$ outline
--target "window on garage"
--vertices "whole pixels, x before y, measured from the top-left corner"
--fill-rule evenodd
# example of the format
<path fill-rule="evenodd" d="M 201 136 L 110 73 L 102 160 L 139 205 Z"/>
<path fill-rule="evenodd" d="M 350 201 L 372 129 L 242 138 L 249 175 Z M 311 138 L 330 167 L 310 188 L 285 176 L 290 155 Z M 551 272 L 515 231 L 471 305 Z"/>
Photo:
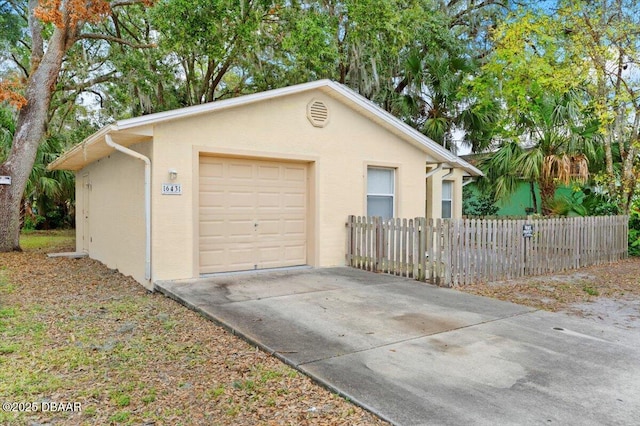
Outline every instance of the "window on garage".
<path fill-rule="evenodd" d="M 453 189 L 453 181 L 442 181 L 442 218 L 451 218 L 452 216 Z"/>
<path fill-rule="evenodd" d="M 395 169 L 391 168 L 373 167 L 368 167 L 367 172 L 367 216 L 379 216 L 386 219 L 394 217 L 395 191 Z"/>

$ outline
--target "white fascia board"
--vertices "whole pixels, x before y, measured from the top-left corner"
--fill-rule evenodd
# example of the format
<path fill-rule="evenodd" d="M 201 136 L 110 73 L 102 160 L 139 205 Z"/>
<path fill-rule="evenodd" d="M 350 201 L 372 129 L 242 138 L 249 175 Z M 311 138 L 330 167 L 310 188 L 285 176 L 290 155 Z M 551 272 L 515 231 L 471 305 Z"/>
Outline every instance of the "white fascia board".
<path fill-rule="evenodd" d="M 96 143 L 104 139 L 105 135 L 106 135 L 118 129 L 113 124 L 106 126 L 89 136 L 80 143 L 76 145 L 52 162 L 47 166 L 47 170 L 54 170 L 61 164 L 69 158 L 85 150 Z"/>
<path fill-rule="evenodd" d="M 160 122 L 169 121 L 175 119 L 188 117 L 205 113 L 222 110 L 261 101 L 306 91 L 331 84 L 331 80 L 320 80 L 294 86 L 290 86 L 258 93 L 197 105 L 133 118 L 129 119 L 121 120 L 116 123 L 118 130 L 124 130 L 129 128 L 150 125 Z"/>

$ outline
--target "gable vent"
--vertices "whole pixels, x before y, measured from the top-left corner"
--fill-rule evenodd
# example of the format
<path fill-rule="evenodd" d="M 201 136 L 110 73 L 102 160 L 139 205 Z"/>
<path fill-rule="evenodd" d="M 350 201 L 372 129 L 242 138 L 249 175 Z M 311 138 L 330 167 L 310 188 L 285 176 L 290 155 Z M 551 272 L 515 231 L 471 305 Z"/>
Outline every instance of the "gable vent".
<path fill-rule="evenodd" d="M 313 126 L 318 127 L 325 127 L 329 120 L 329 113 L 327 105 L 323 102 L 318 100 L 312 100 L 307 107 L 307 117 Z"/>

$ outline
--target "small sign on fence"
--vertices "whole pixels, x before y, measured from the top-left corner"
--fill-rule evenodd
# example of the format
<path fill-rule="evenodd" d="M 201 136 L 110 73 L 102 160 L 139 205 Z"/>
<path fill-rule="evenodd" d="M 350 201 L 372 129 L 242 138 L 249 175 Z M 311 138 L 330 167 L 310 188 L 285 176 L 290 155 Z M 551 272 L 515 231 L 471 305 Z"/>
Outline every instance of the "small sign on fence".
<path fill-rule="evenodd" d="M 533 236 L 533 225 L 531 224 L 524 224 L 523 227 L 523 237 L 526 238 L 532 238 Z"/>

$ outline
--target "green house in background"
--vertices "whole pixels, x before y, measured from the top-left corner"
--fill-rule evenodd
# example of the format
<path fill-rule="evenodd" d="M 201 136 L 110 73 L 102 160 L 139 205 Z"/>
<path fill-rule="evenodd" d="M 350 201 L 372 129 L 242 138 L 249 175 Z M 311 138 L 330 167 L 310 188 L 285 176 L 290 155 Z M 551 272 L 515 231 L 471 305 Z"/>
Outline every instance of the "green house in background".
<path fill-rule="evenodd" d="M 518 186 L 516 191 L 507 198 L 496 202 L 496 206 L 500 207 L 495 216 L 522 216 L 533 213 L 541 214 L 541 209 L 540 192 L 537 184 L 534 184 L 534 189 L 537 201 L 537 212 L 534 212 L 534 205 L 529 182 L 521 182 Z M 567 187 L 562 186 L 557 189 L 555 195 L 556 198 L 565 197 L 570 197 L 573 193 L 572 189 Z M 477 183 L 472 182 L 467 185 L 469 189 L 464 196 L 468 197 L 470 192 L 472 197 L 477 198 L 481 191 L 477 187 Z"/>

